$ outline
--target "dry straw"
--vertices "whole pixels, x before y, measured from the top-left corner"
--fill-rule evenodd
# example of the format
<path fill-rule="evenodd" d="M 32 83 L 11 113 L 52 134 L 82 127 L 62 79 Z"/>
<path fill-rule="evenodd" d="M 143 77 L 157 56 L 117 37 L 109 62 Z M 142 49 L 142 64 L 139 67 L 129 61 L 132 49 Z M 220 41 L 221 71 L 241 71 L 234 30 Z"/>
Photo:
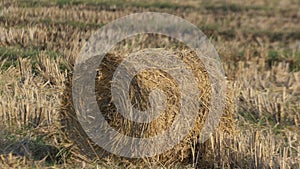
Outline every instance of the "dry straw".
<path fill-rule="evenodd" d="M 173 122 L 175 117 L 179 114 L 180 108 L 180 91 L 176 82 L 170 75 L 160 70 L 152 69 L 140 72 L 134 77 L 131 83 L 130 92 L 129 90 L 132 105 L 136 108 L 144 111 L 150 107 L 149 94 L 153 88 L 157 88 L 163 91 L 167 97 L 166 108 L 161 115 L 150 123 L 137 123 L 124 118 L 118 111 L 112 101 L 111 88 L 111 82 L 115 71 L 126 55 L 115 53 L 106 55 L 99 67 L 96 82 L 96 87 L 95 92 L 97 97 L 98 105 L 102 113 L 109 125 L 119 132 L 128 136 L 144 138 L 156 136 L 166 130 Z M 198 84 L 199 93 L 201 93 L 200 100 L 200 111 L 195 126 L 191 129 L 189 134 L 177 145 L 174 148 L 152 158 L 143 159 L 149 161 L 154 161 L 166 164 L 170 164 L 181 161 L 190 160 L 195 160 L 196 153 L 199 152 L 198 156 L 205 156 L 207 142 L 199 146 L 197 142 L 206 117 L 210 109 L 211 93 L 211 86 L 208 74 L 203 64 L 194 52 L 187 50 L 173 51 L 175 56 L 183 60 L 188 66 L 193 73 Z M 76 116 L 72 103 L 72 82 L 71 78 L 72 74 L 70 74 L 69 79 L 67 83 L 62 102 L 62 122 L 66 135 L 74 145 L 74 154 L 80 158 L 89 159 L 97 157 L 102 158 L 110 154 L 106 152 L 90 140 L 80 125 Z M 233 104 L 230 96 L 227 94 L 225 107 L 221 121 L 217 130 L 223 133 L 231 133 L 233 130 Z M 119 138 L 113 138 L 117 142 Z"/>

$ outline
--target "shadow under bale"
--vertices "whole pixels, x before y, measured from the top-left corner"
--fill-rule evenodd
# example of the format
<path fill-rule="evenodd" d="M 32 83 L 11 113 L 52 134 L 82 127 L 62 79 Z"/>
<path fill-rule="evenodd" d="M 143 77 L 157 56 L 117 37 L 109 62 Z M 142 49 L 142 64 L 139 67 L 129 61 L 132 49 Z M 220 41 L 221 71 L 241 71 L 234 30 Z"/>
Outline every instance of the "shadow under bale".
<path fill-rule="evenodd" d="M 29 159 L 34 159 L 32 160 L 38 161 L 45 160 L 45 162 L 49 164 L 53 164 L 58 163 L 60 157 L 58 156 L 59 150 L 59 149 L 53 146 L 42 143 L 36 140 L 24 139 L 17 141 L 1 141 L 0 139 L 0 155 L 4 155 L 7 156 L 11 153 L 14 156 L 25 157 Z"/>
<path fill-rule="evenodd" d="M 176 81 L 167 73 L 161 70 L 155 69 L 150 69 L 139 72 L 135 75 L 130 84 L 129 93 L 130 101 L 134 108 L 143 111 L 151 108 L 151 102 L 148 97 L 153 89 L 158 89 L 164 92 L 166 99 L 166 107 L 162 113 L 155 119 L 149 123 L 141 123 L 135 122 L 123 117 L 114 104 L 111 90 L 114 73 L 126 56 L 123 54 L 112 53 L 106 55 L 103 59 L 97 70 L 97 77 L 95 80 L 95 92 L 97 99 L 97 103 L 102 114 L 110 126 L 120 133 L 127 136 L 138 138 L 149 138 L 154 137 L 163 133 L 170 127 L 180 112 L 180 104 L 181 92 Z M 211 85 L 207 71 L 195 52 L 186 50 L 172 52 L 173 54 L 184 62 L 189 68 L 193 74 L 198 85 L 197 88 L 201 94 L 199 100 L 194 100 L 200 103 L 200 109 L 194 126 L 179 144 L 161 154 L 142 160 L 157 162 L 161 164 L 173 164 L 179 162 L 194 162 L 196 153 L 198 152 L 198 158 L 206 158 L 205 154 L 207 149 L 207 142 L 198 145 L 198 140 L 206 118 L 210 109 L 211 95 Z M 89 159 L 95 159 L 95 157 L 99 159 L 109 156 L 114 156 L 100 147 L 91 140 L 78 121 L 72 102 L 72 74 L 70 74 L 67 81 L 62 102 L 62 117 L 61 122 L 65 133 L 70 142 L 72 142 L 78 155 L 87 157 Z M 233 129 L 233 105 L 229 96 L 227 95 L 225 109 L 217 130 L 226 133 L 230 133 Z M 119 138 L 111 138 L 117 142 Z M 130 159 L 138 161 L 139 159 Z"/>

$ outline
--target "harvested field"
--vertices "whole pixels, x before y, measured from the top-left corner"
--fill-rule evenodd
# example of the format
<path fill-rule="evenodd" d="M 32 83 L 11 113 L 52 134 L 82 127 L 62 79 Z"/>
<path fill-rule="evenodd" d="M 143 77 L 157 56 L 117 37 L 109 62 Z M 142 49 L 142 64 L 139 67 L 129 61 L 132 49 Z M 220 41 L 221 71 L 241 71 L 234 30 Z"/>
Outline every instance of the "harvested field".
<path fill-rule="evenodd" d="M 248 1 L 234 0 L 229 2 L 220 0 L 206 1 L 178 1 L 152 0 L 143 2 L 134 0 L 119 1 L 111 0 L 87 0 L 67 1 L 63 0 L 47 1 L 23 1 L 19 0 L 7 1 L 0 1 L 0 93 L 1 97 L 0 108 L 0 168 L 143 168 L 205 168 L 300 168 L 300 25 L 299 0 L 276 1 Z M 164 72 L 157 70 L 141 71 L 131 83 L 130 93 L 131 103 L 141 110 L 145 110 L 151 106 L 148 96 L 153 88 L 158 88 L 166 93 L 167 99 L 167 110 L 153 122 L 147 124 L 135 123 L 122 117 L 113 105 L 110 91 L 113 72 L 125 57 L 134 52 L 148 48 L 157 48 L 171 51 L 189 65 L 199 83 L 198 89 L 205 95 L 199 99 L 203 106 L 197 123 L 186 138 L 171 150 L 151 158 L 134 159 L 119 157 L 105 151 L 88 138 L 78 122 L 72 103 L 72 78 L 75 61 L 81 49 L 95 31 L 118 18 L 132 13 L 150 11 L 169 13 L 182 17 L 195 25 L 207 35 L 219 54 L 227 77 L 227 97 L 225 109 L 218 128 L 211 138 L 201 145 L 197 141 L 205 115 L 209 109 L 210 85 L 206 71 L 200 60 L 195 59 L 194 53 L 180 42 L 162 35 L 150 34 L 139 35 L 122 41 L 106 55 L 97 72 L 96 86 L 97 103 L 108 123 L 121 133 L 130 136 L 145 138 L 151 137 L 163 132 L 170 126 L 178 114 L 180 93 L 174 79 Z"/>

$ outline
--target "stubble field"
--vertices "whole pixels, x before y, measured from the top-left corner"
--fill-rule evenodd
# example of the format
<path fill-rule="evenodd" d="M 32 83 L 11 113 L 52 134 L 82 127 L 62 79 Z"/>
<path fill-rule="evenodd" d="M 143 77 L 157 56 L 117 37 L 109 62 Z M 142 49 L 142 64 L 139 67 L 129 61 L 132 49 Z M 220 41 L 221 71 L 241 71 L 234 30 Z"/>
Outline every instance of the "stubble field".
<path fill-rule="evenodd" d="M 300 2 L 296 0 L 275 1 L 244 1 L 240 0 L 224 1 L 219 0 L 207 1 L 172 1 L 158 0 L 143 1 L 129 0 L 124 1 L 106 0 L 102 1 L 86 0 L 71 1 L 57 0 L 50 2 L 44 0 L 40 1 L 19 0 L 7 1 L 3 0 L 0 4 L 0 136 L 0 168 L 83 168 L 139 168 L 143 167 L 184 168 L 268 168 L 300 168 L 300 11 Z M 227 134 L 216 132 L 208 142 L 208 151 L 203 157 L 197 147 L 191 147 L 189 158 L 181 161 L 162 163 L 158 160 L 150 160 L 146 159 L 134 160 L 109 156 L 101 158 L 95 153 L 85 154 L 64 131 L 64 127 L 61 121 L 61 113 L 65 103 L 63 99 L 74 64 L 79 52 L 92 33 L 113 20 L 133 13 L 147 11 L 164 12 L 182 17 L 195 25 L 206 34 L 220 55 L 228 81 L 228 88 L 232 89 L 234 109 L 234 132 Z M 116 53 L 130 53 L 134 49 L 142 49 L 147 47 L 174 48 L 174 41 L 167 37 L 150 34 L 127 40 L 121 43 Z"/>

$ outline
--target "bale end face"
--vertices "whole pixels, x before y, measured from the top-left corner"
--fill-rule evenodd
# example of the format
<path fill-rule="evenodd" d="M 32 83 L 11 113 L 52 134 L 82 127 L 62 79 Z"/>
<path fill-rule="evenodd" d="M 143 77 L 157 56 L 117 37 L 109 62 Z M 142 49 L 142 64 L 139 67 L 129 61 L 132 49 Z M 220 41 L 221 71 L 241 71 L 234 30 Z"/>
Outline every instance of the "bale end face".
<path fill-rule="evenodd" d="M 143 111 L 151 109 L 151 101 L 148 97 L 153 89 L 158 89 L 164 93 L 165 104 L 165 108 L 159 116 L 149 123 L 141 123 L 135 122 L 123 117 L 116 107 L 113 101 L 114 99 L 111 93 L 113 74 L 124 59 L 126 55 L 114 54 L 107 54 L 102 61 L 99 67 L 97 77 L 95 81 L 95 93 L 97 97 L 97 103 L 102 114 L 110 126 L 120 133 L 127 136 L 139 138 L 150 138 L 162 134 L 170 128 L 180 112 L 182 94 L 176 79 L 171 76 L 165 71 L 158 69 L 148 69 L 137 73 L 130 83 L 129 94 L 130 101 L 134 108 Z M 191 159 L 195 152 L 195 147 L 200 148 L 196 151 L 205 153 L 207 146 L 203 146 L 206 142 L 201 146 L 197 146 L 205 120 L 210 109 L 211 99 L 211 91 L 212 89 L 208 74 L 201 60 L 197 57 L 196 53 L 186 50 L 172 52 L 173 55 L 183 60 L 193 74 L 197 84 L 197 88 L 201 94 L 194 102 L 199 102 L 200 108 L 197 116 L 195 125 L 189 131 L 185 137 L 180 142 L 171 149 L 163 153 L 147 159 L 163 163 L 172 163 Z M 76 145 L 83 155 L 89 154 L 90 158 L 97 157 L 101 158 L 110 154 L 91 141 L 79 123 L 71 101 L 72 99 L 72 82 L 70 76 L 64 92 L 62 114 L 62 124 L 69 139 Z M 226 93 L 226 102 L 223 114 L 217 131 L 223 133 L 231 133 L 233 130 L 233 105 L 230 92 Z M 119 138 L 111 138 L 117 142 Z M 155 102 L 160 102 L 163 100 L 155 100 Z"/>

